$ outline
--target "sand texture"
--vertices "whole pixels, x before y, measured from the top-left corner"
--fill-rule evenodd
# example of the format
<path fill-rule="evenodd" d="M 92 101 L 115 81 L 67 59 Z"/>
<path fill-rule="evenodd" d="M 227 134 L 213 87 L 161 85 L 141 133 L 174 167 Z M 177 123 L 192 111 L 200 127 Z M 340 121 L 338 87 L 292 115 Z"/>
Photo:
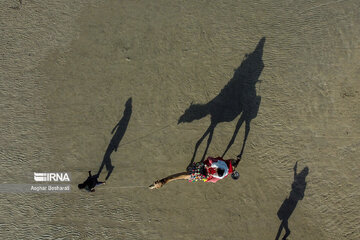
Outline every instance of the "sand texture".
<path fill-rule="evenodd" d="M 360 0 L 327 0 L 163 1 L 80 1 L 60 0 L 46 1 L 22 0 L 22 6 L 15 0 L 0 1 L 0 170 L 1 183 L 32 183 L 33 172 L 71 172 L 72 192 L 65 194 L 0 194 L 0 239 L 234 239 L 255 240 L 283 238 L 276 235 L 286 223 L 291 231 L 288 239 L 327 240 L 360 239 L 360 106 Z M 149 190 L 145 187 L 158 179 L 174 173 L 184 171 L 191 160 L 198 161 L 205 155 L 233 158 L 241 152 L 245 140 L 242 159 L 239 165 L 240 179 L 235 181 L 229 177 L 215 184 L 178 182 L 171 183 L 158 190 Z M 97 187 L 95 193 L 80 192 L 76 186 L 87 178 L 87 170 L 98 171 L 105 158 L 100 180 L 106 177 L 109 163 L 115 166 L 105 185 Z"/>

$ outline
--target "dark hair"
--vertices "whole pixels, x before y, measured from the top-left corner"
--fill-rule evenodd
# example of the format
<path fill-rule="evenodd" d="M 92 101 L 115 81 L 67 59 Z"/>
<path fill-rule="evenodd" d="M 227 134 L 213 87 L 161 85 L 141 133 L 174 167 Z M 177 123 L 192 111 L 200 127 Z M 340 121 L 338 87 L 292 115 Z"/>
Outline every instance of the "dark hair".
<path fill-rule="evenodd" d="M 78 188 L 81 189 L 85 188 L 85 184 L 83 182 L 82 184 L 78 184 Z"/>
<path fill-rule="evenodd" d="M 222 177 L 225 171 L 224 169 L 218 168 L 217 171 L 219 177 Z"/>

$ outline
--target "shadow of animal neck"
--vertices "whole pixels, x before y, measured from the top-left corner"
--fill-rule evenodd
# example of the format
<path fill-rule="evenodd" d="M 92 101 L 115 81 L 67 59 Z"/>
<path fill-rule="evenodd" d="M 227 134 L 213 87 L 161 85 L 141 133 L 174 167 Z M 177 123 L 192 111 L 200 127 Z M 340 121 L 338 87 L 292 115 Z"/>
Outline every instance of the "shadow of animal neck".
<path fill-rule="evenodd" d="M 238 69 L 235 71 L 233 79 L 243 79 L 240 81 L 242 85 L 246 86 L 246 85 L 254 87 L 264 67 L 264 64 L 262 59 L 263 55 L 263 49 L 265 41 L 265 37 L 259 41 L 259 42 L 257 46 L 253 52 L 245 55 L 245 58 Z"/>

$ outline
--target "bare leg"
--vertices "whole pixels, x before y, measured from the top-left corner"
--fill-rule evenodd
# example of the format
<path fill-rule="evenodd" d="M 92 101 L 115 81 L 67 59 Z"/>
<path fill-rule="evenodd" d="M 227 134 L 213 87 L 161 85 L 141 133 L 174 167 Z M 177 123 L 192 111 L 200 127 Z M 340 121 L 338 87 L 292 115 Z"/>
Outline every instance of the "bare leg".
<path fill-rule="evenodd" d="M 177 180 L 182 180 L 180 179 L 186 180 L 190 179 L 190 174 L 187 172 L 183 172 L 175 174 L 174 174 L 160 180 L 155 181 L 153 184 L 149 186 L 149 189 L 158 189 L 162 187 L 165 184 L 169 182 Z"/>

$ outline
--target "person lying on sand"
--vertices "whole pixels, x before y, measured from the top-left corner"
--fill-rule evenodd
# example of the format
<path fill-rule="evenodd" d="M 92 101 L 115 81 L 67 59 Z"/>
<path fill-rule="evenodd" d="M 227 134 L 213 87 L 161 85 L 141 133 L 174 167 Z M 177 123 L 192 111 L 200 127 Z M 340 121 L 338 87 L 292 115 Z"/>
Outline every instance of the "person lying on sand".
<path fill-rule="evenodd" d="M 85 182 L 81 184 L 78 184 L 78 188 L 80 189 L 84 189 L 90 192 L 95 192 L 95 187 L 106 183 L 104 182 L 99 182 L 98 179 L 98 175 L 93 175 L 92 176 L 91 171 L 89 171 L 89 176 Z"/>
<path fill-rule="evenodd" d="M 191 182 L 202 181 L 215 183 L 221 179 L 223 179 L 230 174 L 234 180 L 239 179 L 239 173 L 234 170 L 240 160 L 240 157 L 236 160 L 233 159 L 225 160 L 220 157 L 214 158 L 209 156 L 205 161 L 197 163 L 193 163 L 190 168 L 188 168 L 189 172 L 183 172 L 171 175 L 167 177 L 160 180 L 155 181 L 152 185 L 149 186 L 149 189 L 158 189 L 167 183 L 173 181 L 182 179 Z"/>

